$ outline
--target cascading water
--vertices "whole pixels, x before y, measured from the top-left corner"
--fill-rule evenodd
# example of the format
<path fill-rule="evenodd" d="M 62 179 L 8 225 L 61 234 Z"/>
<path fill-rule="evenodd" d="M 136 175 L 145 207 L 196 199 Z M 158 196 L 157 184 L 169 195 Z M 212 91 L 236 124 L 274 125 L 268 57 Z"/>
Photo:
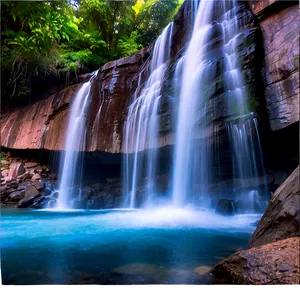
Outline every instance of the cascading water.
<path fill-rule="evenodd" d="M 214 162 L 217 158 L 219 149 L 213 143 L 218 140 L 218 129 L 214 122 L 215 115 L 217 110 L 210 107 L 210 101 L 217 89 L 222 90 L 226 103 L 222 104 L 227 112 L 227 121 L 224 117 L 225 126 L 227 130 L 231 147 L 231 152 L 234 178 L 258 178 L 257 156 L 255 146 L 260 143 L 257 130 L 253 130 L 255 120 L 249 109 L 249 104 L 247 90 L 244 83 L 244 76 L 239 61 L 238 50 L 239 42 L 243 37 L 242 29 L 243 19 L 238 17 L 239 6 L 237 1 L 210 1 L 202 0 L 199 4 L 191 40 L 183 60 L 183 65 L 178 66 L 182 71 L 182 76 L 178 110 L 174 163 L 172 197 L 173 205 L 182 206 L 190 202 L 203 206 L 210 206 L 210 200 L 209 184 L 214 183 L 216 173 L 212 171 Z M 211 80 L 219 73 L 217 87 L 210 88 Z M 214 51 L 214 45 L 218 42 L 222 42 L 218 52 Z M 217 16 L 215 21 L 212 16 Z"/>
<path fill-rule="evenodd" d="M 75 186 L 79 186 L 79 198 L 80 196 L 80 187 L 82 180 L 82 156 L 85 148 L 86 132 L 86 122 L 88 109 L 90 101 L 90 94 L 91 82 L 97 75 L 98 71 L 92 73 L 92 76 L 88 82 L 84 83 L 77 93 L 72 102 L 68 118 L 68 125 L 66 135 L 65 150 L 62 154 L 60 162 L 59 185 L 59 195 L 57 201 L 57 208 L 70 208 L 70 201 L 73 196 Z"/>
<path fill-rule="evenodd" d="M 195 23 L 191 40 L 187 50 L 182 68 L 182 80 L 179 103 L 177 124 L 177 132 L 175 150 L 174 166 L 173 189 L 172 196 L 174 205 L 182 206 L 189 197 L 188 192 L 190 186 L 193 164 L 193 159 L 192 154 L 193 150 L 192 137 L 195 127 L 197 118 L 196 116 L 198 103 L 202 100 L 199 91 L 202 92 L 205 88 L 200 78 L 205 77 L 205 71 L 209 70 L 209 61 L 205 61 L 205 46 L 208 39 L 211 27 L 209 23 L 213 5 L 213 1 L 201 1 L 198 8 Z M 198 166 L 204 171 L 204 161 Z M 201 169 L 198 176 L 201 176 Z M 201 153 L 203 158 L 206 156 Z"/>
<path fill-rule="evenodd" d="M 124 165 L 125 195 L 127 196 L 125 200 L 125 206 L 132 208 L 136 206 L 137 194 L 137 187 L 141 184 L 142 180 L 146 178 L 147 182 L 145 198 L 148 199 L 155 193 L 155 184 L 157 163 L 159 120 L 158 112 L 159 108 L 161 95 L 160 94 L 164 75 L 167 68 L 170 56 L 170 46 L 173 24 L 171 22 L 163 31 L 156 41 L 153 50 L 149 71 L 150 75 L 147 81 L 141 86 L 141 77 L 140 75 L 137 89 L 134 95 L 132 104 L 129 106 L 128 113 L 125 123 L 124 138 Z M 147 150 L 146 154 L 141 151 Z"/>

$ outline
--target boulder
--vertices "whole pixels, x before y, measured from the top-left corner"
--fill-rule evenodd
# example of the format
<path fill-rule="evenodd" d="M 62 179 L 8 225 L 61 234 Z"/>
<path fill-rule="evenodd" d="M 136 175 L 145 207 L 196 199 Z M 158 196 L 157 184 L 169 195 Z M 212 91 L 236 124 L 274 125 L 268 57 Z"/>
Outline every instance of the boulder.
<path fill-rule="evenodd" d="M 299 165 L 294 171 L 276 191 L 271 199 L 267 209 L 260 221 L 249 243 L 249 248 L 258 246 L 284 239 L 295 236 L 299 236 L 299 201 L 300 191 L 299 182 L 300 178 L 299 173 Z"/>
<path fill-rule="evenodd" d="M 40 196 L 40 192 L 38 191 L 34 185 L 31 185 L 25 189 L 25 197 L 32 196 Z"/>
<path fill-rule="evenodd" d="M 97 183 L 92 185 L 92 190 L 95 191 L 100 191 L 102 188 L 102 184 L 101 183 Z"/>
<path fill-rule="evenodd" d="M 26 162 L 25 164 L 25 168 L 29 169 L 32 168 L 39 166 L 38 165 L 38 163 L 34 162 Z"/>
<path fill-rule="evenodd" d="M 114 202 L 114 198 L 112 194 L 108 194 L 104 199 L 104 208 L 108 209 L 115 208 Z"/>
<path fill-rule="evenodd" d="M 123 188 L 117 187 L 116 188 L 112 188 L 111 193 L 116 197 L 120 197 L 122 196 L 124 192 Z"/>
<path fill-rule="evenodd" d="M 92 191 L 92 187 L 87 185 L 86 185 L 82 187 L 81 192 L 81 193 L 87 197 L 88 197 L 90 196 Z"/>
<path fill-rule="evenodd" d="M 9 170 L 7 169 L 5 169 L 1 171 L 1 176 L 3 177 L 7 177 L 9 173 Z"/>
<path fill-rule="evenodd" d="M 86 205 L 85 208 L 88 209 L 99 209 L 104 208 L 103 199 L 100 199 L 96 198 L 94 199 L 90 199 L 86 201 Z"/>
<path fill-rule="evenodd" d="M 44 185 L 41 181 L 37 180 L 36 179 L 33 183 L 33 184 L 38 191 L 42 191 L 44 189 Z"/>
<path fill-rule="evenodd" d="M 20 189 L 25 189 L 33 184 L 29 181 L 26 181 L 21 183 L 18 185 L 19 190 Z"/>
<path fill-rule="evenodd" d="M 106 186 L 103 187 L 103 191 L 106 193 L 110 193 L 111 188 L 110 187 L 106 185 Z"/>
<path fill-rule="evenodd" d="M 299 262 L 300 240 L 299 236 L 290 238 L 246 250 L 239 251 L 224 260 L 215 266 L 212 270 L 212 274 L 218 277 L 224 277 L 232 283 L 241 284 L 299 284 Z"/>
<path fill-rule="evenodd" d="M 37 197 L 36 199 L 35 197 L 33 204 L 30 205 L 29 208 L 40 209 L 48 207 L 48 205 L 51 200 L 51 198 L 47 197 Z"/>
<path fill-rule="evenodd" d="M 34 169 L 30 169 L 29 172 L 30 175 L 33 176 L 36 174 L 36 170 Z"/>
<path fill-rule="evenodd" d="M 14 178 L 16 178 L 21 175 L 25 173 L 25 169 L 23 164 L 21 163 L 12 163 L 9 170 L 9 175 L 7 176 L 10 176 Z"/>
<path fill-rule="evenodd" d="M 218 213 L 224 215 L 233 215 L 234 213 L 234 207 L 232 201 L 227 199 L 220 199 L 217 204 L 216 209 L 216 213 Z"/>
<path fill-rule="evenodd" d="M 6 184 L 11 182 L 15 180 L 14 179 L 12 176 L 8 176 L 1 178 L 2 183 Z"/>
<path fill-rule="evenodd" d="M 48 196 L 52 194 L 52 191 L 49 189 L 44 189 L 41 193 L 42 196 Z M 38 182 L 37 180 L 36 182 Z"/>
<path fill-rule="evenodd" d="M 101 191 L 97 193 L 96 192 L 96 197 L 101 198 L 102 198 L 102 199 L 108 195 L 105 191 Z"/>
<path fill-rule="evenodd" d="M 8 195 L 7 186 L 3 185 L 5 186 L 1 186 L 0 189 L 0 202 L 3 202 L 7 199 Z"/>
<path fill-rule="evenodd" d="M 42 177 L 38 174 L 34 174 L 31 179 L 31 181 L 35 182 L 33 181 L 37 180 L 40 180 L 41 178 Z"/>
<path fill-rule="evenodd" d="M 114 202 L 114 206 L 117 208 L 121 207 L 123 203 L 122 204 L 123 200 L 123 197 L 119 196 L 117 196 L 116 198 L 115 196 Z"/>
<path fill-rule="evenodd" d="M 10 193 L 8 198 L 9 198 L 10 201 L 18 201 L 24 198 L 25 194 L 25 191 L 23 190 L 19 191 L 17 191 Z"/>
<path fill-rule="evenodd" d="M 28 179 L 31 175 L 30 175 L 28 171 L 27 170 L 24 174 L 17 176 L 17 179 L 22 180 L 20 181 Z"/>
<path fill-rule="evenodd" d="M 7 182 L 7 187 L 11 189 L 16 189 L 20 190 L 23 188 L 19 188 L 19 184 L 14 180 L 10 181 L 8 184 Z"/>
<path fill-rule="evenodd" d="M 33 204 L 34 204 L 35 199 L 39 196 L 35 195 L 29 195 L 31 196 L 27 196 L 23 198 L 23 199 L 18 202 L 17 207 L 20 208 L 27 208 Z"/>

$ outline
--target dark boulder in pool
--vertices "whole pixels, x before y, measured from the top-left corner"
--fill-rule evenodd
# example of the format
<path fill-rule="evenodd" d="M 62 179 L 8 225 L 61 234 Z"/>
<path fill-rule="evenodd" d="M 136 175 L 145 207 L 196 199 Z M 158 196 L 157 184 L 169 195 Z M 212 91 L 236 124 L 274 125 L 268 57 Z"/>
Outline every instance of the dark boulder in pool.
<path fill-rule="evenodd" d="M 234 209 L 233 202 L 231 200 L 225 199 L 220 199 L 217 204 L 216 209 L 216 213 L 218 213 L 224 215 L 233 215 L 234 213 Z"/>
<path fill-rule="evenodd" d="M 27 208 L 32 205 L 34 204 L 35 200 L 38 196 L 36 195 L 30 195 L 23 198 L 23 199 L 18 202 L 17 207 L 20 208 Z"/>

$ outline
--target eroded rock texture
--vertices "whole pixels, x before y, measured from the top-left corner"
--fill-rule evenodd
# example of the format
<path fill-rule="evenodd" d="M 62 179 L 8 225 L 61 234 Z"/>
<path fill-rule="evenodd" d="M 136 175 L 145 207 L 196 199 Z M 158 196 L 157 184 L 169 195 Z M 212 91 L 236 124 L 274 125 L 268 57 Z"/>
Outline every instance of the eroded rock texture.
<path fill-rule="evenodd" d="M 300 20 L 298 2 L 292 1 L 259 0 L 261 1 L 250 1 L 250 5 L 253 11 L 259 19 L 259 23 L 263 36 L 265 56 L 265 66 L 263 70 L 265 85 L 265 95 L 269 119 L 272 130 L 277 130 L 285 127 L 299 120 L 299 41 L 300 41 L 299 24 Z"/>
<path fill-rule="evenodd" d="M 61 148 L 62 142 L 64 138 L 64 131 L 66 120 L 66 113 L 65 109 L 69 106 L 70 101 L 76 92 L 80 85 L 74 85 L 65 89 L 58 93 L 51 96 L 46 99 L 28 106 L 20 108 L 12 112 L 3 115 L 0 121 L 1 135 L 1 146 L 4 147 L 18 149 L 38 149 L 43 148 L 55 150 Z"/>
<path fill-rule="evenodd" d="M 113 153 L 120 152 L 121 144 L 121 135 L 125 113 L 125 109 L 128 105 L 132 91 L 135 88 L 131 84 L 132 77 L 137 73 L 147 54 L 147 50 L 142 50 L 135 55 L 105 64 L 101 69 L 92 86 L 90 111 L 87 123 L 89 127 L 86 146 L 86 151 L 93 151 L 98 150 Z M 77 84 L 69 87 L 60 92 L 53 95 L 44 100 L 3 115 L 0 121 L 1 133 L 1 146 L 13 149 L 35 149 L 62 150 L 64 146 L 65 135 L 67 126 L 67 118 L 70 102 L 82 84 Z"/>
<path fill-rule="evenodd" d="M 218 264 L 212 269 L 212 273 L 216 276 L 227 278 L 230 282 L 238 284 L 299 284 L 299 267 L 300 239 L 299 237 L 293 237 L 258 247 L 253 248 L 246 250 L 239 251 L 224 260 Z"/>
<path fill-rule="evenodd" d="M 300 203 L 299 174 L 300 169 L 299 165 L 296 169 L 276 191 L 259 223 L 257 228 L 252 236 L 249 246 L 250 249 L 237 252 L 222 261 L 213 268 L 212 272 L 215 276 L 226 279 L 233 283 L 244 284 L 300 284 L 299 266 L 300 250 L 300 229 L 299 225 L 300 211 L 299 207 Z"/>
<path fill-rule="evenodd" d="M 276 191 L 271 199 L 267 209 L 260 221 L 250 241 L 249 246 L 250 248 L 260 246 L 262 245 L 291 237 L 300 235 L 300 226 L 299 222 L 300 214 L 300 190 L 299 181 L 300 183 L 299 165 L 296 169 Z"/>

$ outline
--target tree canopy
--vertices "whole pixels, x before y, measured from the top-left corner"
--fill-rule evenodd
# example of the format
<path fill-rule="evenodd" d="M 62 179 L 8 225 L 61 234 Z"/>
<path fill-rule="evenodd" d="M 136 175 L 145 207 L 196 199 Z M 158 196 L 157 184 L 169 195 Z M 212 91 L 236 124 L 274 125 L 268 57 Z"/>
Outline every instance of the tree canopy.
<path fill-rule="evenodd" d="M 71 76 L 75 76 L 79 73 L 95 70 L 108 61 L 133 54 L 154 41 L 163 29 L 173 18 L 183 0 L 140 0 L 128 1 L 82 0 L 72 1 L 1 1 L 1 62 L 2 84 L 2 97 L 12 100 L 24 97 L 30 99 L 31 91 L 31 84 L 33 77 L 42 77 L 53 76 L 62 77 L 67 81 Z"/>

